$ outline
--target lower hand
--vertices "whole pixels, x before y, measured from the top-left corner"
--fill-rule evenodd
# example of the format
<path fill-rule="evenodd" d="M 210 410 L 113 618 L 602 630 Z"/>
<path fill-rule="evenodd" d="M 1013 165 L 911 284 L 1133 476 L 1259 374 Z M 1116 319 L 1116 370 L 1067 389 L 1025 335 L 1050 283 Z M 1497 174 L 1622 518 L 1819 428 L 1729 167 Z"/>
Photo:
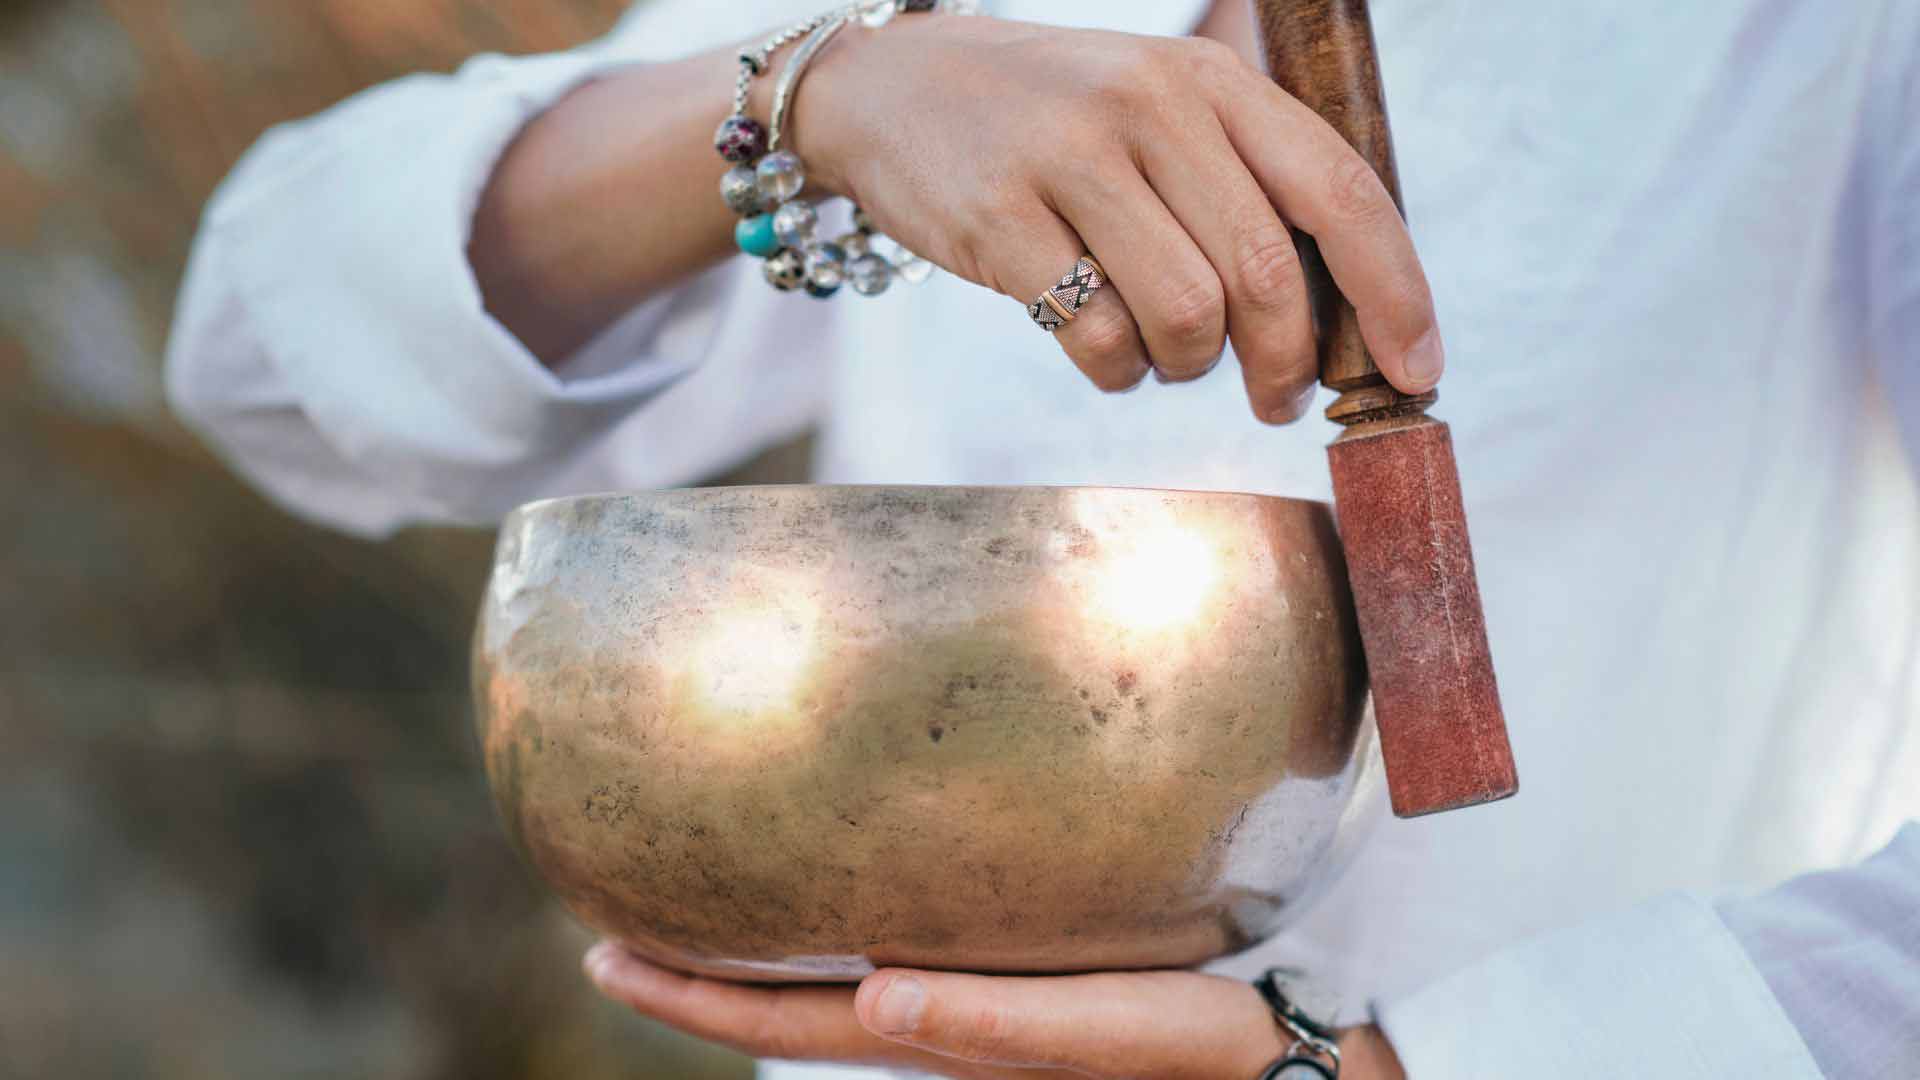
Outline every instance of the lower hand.
<path fill-rule="evenodd" d="M 944 268 L 1027 304 L 1089 252 L 1101 263 L 1112 285 L 1089 298 L 1080 317 L 1054 334 L 1075 364 L 1102 390 L 1128 389 L 1152 370 L 1176 382 L 1206 373 L 1232 340 L 1255 415 L 1268 422 L 1292 421 L 1306 408 L 1318 371 L 1305 279 L 1287 227 L 1313 235 L 1343 294 L 1355 305 L 1364 341 L 1387 380 L 1404 392 L 1427 391 L 1439 377 L 1444 360 L 1429 287 L 1397 207 L 1371 167 L 1321 118 L 1219 42 L 1044 26 L 989 18 L 898 18 L 877 32 L 849 27 L 820 56 L 794 106 L 792 144 L 808 165 L 810 184 L 854 197 L 881 229 Z"/>
<path fill-rule="evenodd" d="M 1252 1080 L 1288 1047 L 1266 1005 L 1250 985 L 1221 977 L 1170 971 L 1047 977 L 994 977 L 888 969 L 870 976 L 858 986 L 749 986 L 681 975 L 647 964 L 612 943 L 602 942 L 584 958 L 588 974 L 603 995 L 676 1028 L 758 1058 L 825 1061 L 910 1069 L 965 1080 Z M 1341 1033 L 1342 1080 L 1405 1080 L 1397 1060 L 1377 1028 L 1349 1028 Z"/>

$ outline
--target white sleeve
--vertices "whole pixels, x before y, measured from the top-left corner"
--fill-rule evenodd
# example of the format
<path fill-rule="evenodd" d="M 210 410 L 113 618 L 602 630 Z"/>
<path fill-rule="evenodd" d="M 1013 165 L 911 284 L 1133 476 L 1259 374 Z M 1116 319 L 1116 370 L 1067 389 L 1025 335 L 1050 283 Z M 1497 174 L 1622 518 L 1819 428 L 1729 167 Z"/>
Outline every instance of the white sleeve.
<path fill-rule="evenodd" d="M 1901 426 L 1909 456 L 1920 472 L 1920 139 L 1914 136 L 1920 129 L 1920 5 L 1890 3 L 1886 9 L 1887 26 L 1879 36 L 1883 53 L 1877 68 L 1867 114 L 1861 118 L 1862 129 L 1870 133 L 1861 170 L 1868 208 L 1864 223 L 1864 250 L 1870 346 L 1883 384 Z"/>
<path fill-rule="evenodd" d="M 1656 1076 L 1671 1080 L 1720 1080 L 1737 1075 L 1773 1080 L 1821 1080 L 1819 1072 L 1791 1022 L 1748 957 L 1709 903 L 1676 893 L 1612 917 L 1516 944 L 1408 996 L 1373 1003 L 1376 1017 L 1412 1080 L 1500 1080 L 1547 1076 L 1562 1080 L 1610 1080 L 1622 1076 Z"/>
<path fill-rule="evenodd" d="M 377 535 L 415 521 L 488 522 L 527 499 L 553 494 L 573 477 L 596 474 L 592 457 L 620 451 L 604 436 L 705 360 L 738 278 L 719 267 L 647 302 L 553 372 L 487 313 L 465 255 L 472 213 L 499 155 L 527 121 L 577 85 L 627 58 L 598 43 L 572 52 L 525 58 L 478 57 L 452 75 L 418 75 L 373 88 L 313 118 L 271 130 L 246 156 L 210 202 L 192 253 L 168 349 L 167 386 L 175 410 L 256 486 L 295 512 L 350 531 Z M 622 462 L 619 475 L 630 486 L 688 483 L 685 463 Z M 785 432 L 742 430 L 716 434 L 736 457 Z"/>
<path fill-rule="evenodd" d="M 1615 916 L 1520 943 L 1408 996 L 1374 1003 L 1374 1014 L 1414 1080 L 1485 1080 L 1541 1076 L 1580 1080 L 1644 1074 L 1684 1080 L 1753 1076 L 1797 1080 L 1848 1080 L 1911 1075 L 1920 1061 L 1920 826 L 1910 824 L 1883 852 L 1858 867 L 1804 876 L 1761 896 L 1712 904 L 1688 895 L 1670 895 Z"/>
<path fill-rule="evenodd" d="M 1920 1075 L 1920 825 L 1909 824 L 1887 848 L 1857 868 L 1807 875 L 1761 896 L 1723 901 L 1720 915 L 1754 962 L 1829 1080 Z"/>

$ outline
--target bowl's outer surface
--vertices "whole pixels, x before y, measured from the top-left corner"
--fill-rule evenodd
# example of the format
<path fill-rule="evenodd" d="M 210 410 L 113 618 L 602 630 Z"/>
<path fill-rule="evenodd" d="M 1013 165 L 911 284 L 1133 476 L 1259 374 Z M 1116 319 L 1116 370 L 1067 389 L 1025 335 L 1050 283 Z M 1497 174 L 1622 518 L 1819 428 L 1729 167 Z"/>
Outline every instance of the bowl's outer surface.
<path fill-rule="evenodd" d="M 653 960 L 685 970 L 755 980 L 849 979 L 892 964 L 1005 973 L 1189 965 L 1256 943 L 1336 871 L 1377 784 L 1361 654 L 1331 516 L 1323 504 L 1255 496 L 1127 489 L 790 487 L 683 490 L 550 501 L 518 509 L 504 525 L 475 643 L 475 689 L 486 768 L 507 828 L 530 861 L 581 919 Z"/>

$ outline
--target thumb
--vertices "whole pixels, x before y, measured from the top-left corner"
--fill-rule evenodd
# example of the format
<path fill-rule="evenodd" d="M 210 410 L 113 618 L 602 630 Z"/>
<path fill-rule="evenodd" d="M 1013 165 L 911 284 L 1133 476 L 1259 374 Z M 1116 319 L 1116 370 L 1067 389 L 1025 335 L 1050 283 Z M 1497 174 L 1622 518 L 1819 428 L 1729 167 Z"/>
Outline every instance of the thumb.
<path fill-rule="evenodd" d="M 1065 1068 L 1099 1076 L 1143 1076 L 1213 1080 L 1223 1076 L 1255 1076 L 1285 1049 L 1267 1007 L 1251 986 L 1230 979 L 1184 972 L 1154 972 L 1045 977 L 995 977 L 889 969 L 867 977 L 856 994 L 855 1009 L 860 1022 L 877 1036 L 963 1061 L 1000 1066 Z"/>

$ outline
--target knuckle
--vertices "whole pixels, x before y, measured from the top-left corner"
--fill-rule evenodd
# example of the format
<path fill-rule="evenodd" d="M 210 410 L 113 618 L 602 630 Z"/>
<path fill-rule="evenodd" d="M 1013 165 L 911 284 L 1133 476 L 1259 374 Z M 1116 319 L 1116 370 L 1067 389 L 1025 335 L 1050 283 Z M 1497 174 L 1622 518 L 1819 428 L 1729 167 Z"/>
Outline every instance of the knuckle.
<path fill-rule="evenodd" d="M 959 276 L 1014 299 L 1020 299 L 1000 272 L 998 263 L 986 260 L 982 255 L 982 244 L 980 236 L 972 230 L 958 229 L 950 236 L 950 269 Z"/>
<path fill-rule="evenodd" d="M 1005 1059 L 1012 1040 L 1012 1023 L 1007 1013 L 999 1009 L 984 1009 L 967 1017 L 955 1035 L 954 1044 L 960 1057 L 977 1062 L 998 1063 Z"/>
<path fill-rule="evenodd" d="M 1144 115 L 1153 115 L 1165 108 L 1167 102 L 1176 96 L 1181 87 L 1179 51 L 1160 41 L 1148 40 L 1140 42 L 1107 68 L 1092 86 L 1093 96 L 1110 110 L 1110 115 L 1137 120 Z"/>
<path fill-rule="evenodd" d="M 1170 295 L 1161 309 L 1157 321 L 1158 335 L 1179 354 L 1168 359 L 1171 365 L 1162 365 L 1169 375 L 1197 366 L 1204 368 L 1219 351 L 1224 332 L 1224 294 L 1216 276 L 1183 285 Z"/>
<path fill-rule="evenodd" d="M 1143 49 L 1132 49 L 1108 56 L 1091 74 L 1084 85 L 1083 99 L 1097 106 L 1109 115 L 1123 115 L 1131 109 L 1143 79 L 1152 78 L 1151 53 Z"/>
<path fill-rule="evenodd" d="M 1070 352 L 1090 369 L 1099 370 L 1124 367 L 1132 348 L 1134 333 L 1125 320 L 1114 314 L 1088 312 L 1081 315 L 1071 326 L 1073 341 Z"/>
<path fill-rule="evenodd" d="M 1076 365 L 1095 387 L 1106 393 L 1124 392 L 1139 384 L 1150 369 L 1140 360 L 1134 332 L 1127 320 L 1116 316 L 1096 319 L 1092 316 L 1083 316 L 1074 326 L 1076 339 L 1068 351 Z"/>
<path fill-rule="evenodd" d="M 1368 163 L 1356 154 L 1350 152 L 1340 156 L 1332 168 L 1328 181 L 1329 203 L 1343 219 L 1357 224 L 1370 225 L 1382 221 L 1389 215 L 1397 215 L 1391 199 L 1378 175 Z"/>
<path fill-rule="evenodd" d="M 1305 282 L 1297 251 L 1283 228 L 1277 227 L 1250 232 L 1243 238 L 1241 248 L 1236 258 L 1235 273 L 1241 301 L 1260 310 L 1279 309 L 1303 299 Z"/>
<path fill-rule="evenodd" d="M 1178 39 L 1181 46 L 1181 62 L 1188 72 L 1206 76 L 1239 74 L 1246 66 L 1235 49 L 1215 39 L 1200 37 Z"/>
<path fill-rule="evenodd" d="M 1026 253 L 1009 246 L 1006 239 L 1009 230 L 1003 225 L 961 225 L 953 228 L 945 239 L 946 248 L 939 263 L 961 278 L 977 283 L 992 291 L 1017 301 L 1024 307 L 1032 302 L 1041 290 L 1053 285 L 1053 281 L 1030 282 L 1021 268 L 1027 264 Z"/>
<path fill-rule="evenodd" d="M 1241 54 L 1234 48 L 1217 39 L 1208 37 L 1187 37 L 1184 41 L 1192 58 L 1196 61 L 1217 64 L 1234 70 L 1242 66 Z"/>

